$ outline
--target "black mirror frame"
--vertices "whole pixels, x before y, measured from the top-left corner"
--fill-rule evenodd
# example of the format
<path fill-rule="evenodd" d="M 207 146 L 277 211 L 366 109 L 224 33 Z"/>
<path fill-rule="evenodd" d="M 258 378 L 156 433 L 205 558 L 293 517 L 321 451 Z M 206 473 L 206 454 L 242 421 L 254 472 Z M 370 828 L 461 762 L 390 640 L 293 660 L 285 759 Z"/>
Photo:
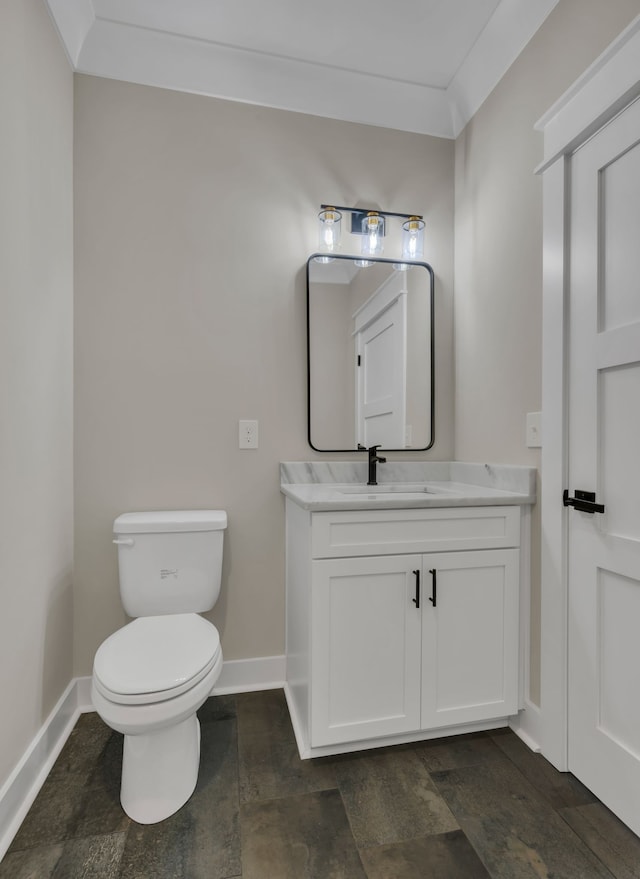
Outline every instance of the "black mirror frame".
<path fill-rule="evenodd" d="M 386 452 L 414 452 L 427 451 L 433 447 L 435 440 L 435 381 L 434 377 L 435 361 L 435 352 L 434 348 L 435 336 L 434 330 L 435 312 L 435 284 L 433 267 L 425 262 L 412 261 L 411 266 L 422 266 L 428 271 L 430 280 L 430 377 L 430 398 L 431 436 L 429 445 L 422 447 L 395 449 L 387 448 L 381 448 Z M 308 259 L 306 265 L 306 322 L 307 344 L 307 438 L 309 446 L 315 451 L 325 453 L 337 452 L 342 453 L 362 453 L 357 449 L 320 449 L 313 445 L 311 437 L 311 368 L 310 345 L 310 264 L 318 257 L 327 258 L 327 253 L 314 253 Z M 380 258 L 369 257 L 370 262 L 394 264 L 402 261 L 398 259 Z M 355 260 L 361 258 L 356 255 L 342 254 L 332 254 L 331 259 Z"/>

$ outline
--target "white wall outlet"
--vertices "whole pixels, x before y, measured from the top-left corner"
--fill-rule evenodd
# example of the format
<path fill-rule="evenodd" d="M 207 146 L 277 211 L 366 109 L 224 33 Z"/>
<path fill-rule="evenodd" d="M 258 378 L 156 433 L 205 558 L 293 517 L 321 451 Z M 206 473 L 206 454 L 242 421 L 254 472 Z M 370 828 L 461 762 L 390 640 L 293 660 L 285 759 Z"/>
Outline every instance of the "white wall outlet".
<path fill-rule="evenodd" d="M 239 420 L 239 449 L 258 449 L 258 420 Z"/>
<path fill-rule="evenodd" d="M 533 413 L 527 413 L 526 420 L 526 445 L 530 448 L 540 448 L 542 445 L 541 420 L 541 412 L 535 412 Z"/>

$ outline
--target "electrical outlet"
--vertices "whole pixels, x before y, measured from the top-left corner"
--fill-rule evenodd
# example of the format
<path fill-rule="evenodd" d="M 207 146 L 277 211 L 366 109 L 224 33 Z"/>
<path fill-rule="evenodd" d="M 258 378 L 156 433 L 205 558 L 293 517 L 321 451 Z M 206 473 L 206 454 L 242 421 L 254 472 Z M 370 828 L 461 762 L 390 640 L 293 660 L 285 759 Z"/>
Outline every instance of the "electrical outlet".
<path fill-rule="evenodd" d="M 542 445 L 541 422 L 541 412 L 535 412 L 533 413 L 527 413 L 526 420 L 526 445 L 530 448 L 540 448 Z"/>
<path fill-rule="evenodd" d="M 239 449 L 258 449 L 258 420 L 239 420 Z"/>

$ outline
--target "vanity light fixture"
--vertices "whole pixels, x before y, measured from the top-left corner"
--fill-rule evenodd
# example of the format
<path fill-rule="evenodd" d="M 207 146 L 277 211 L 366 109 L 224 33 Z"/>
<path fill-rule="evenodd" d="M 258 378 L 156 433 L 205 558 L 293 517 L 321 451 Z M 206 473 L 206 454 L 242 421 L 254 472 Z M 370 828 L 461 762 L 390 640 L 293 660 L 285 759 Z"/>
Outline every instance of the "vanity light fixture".
<path fill-rule="evenodd" d="M 355 261 L 356 266 L 364 267 L 372 265 L 372 258 L 379 257 L 383 251 L 383 242 L 386 232 L 386 218 L 399 218 L 404 221 L 402 225 L 402 259 L 408 262 L 393 263 L 395 269 L 405 271 L 411 262 L 422 260 L 424 248 L 424 232 L 425 224 L 422 216 L 417 214 L 409 214 L 322 204 L 318 215 L 319 227 L 319 252 L 328 256 L 315 256 L 317 262 L 329 262 L 333 259 L 329 254 L 339 250 L 342 213 L 351 214 L 351 234 L 361 236 L 361 258 Z"/>

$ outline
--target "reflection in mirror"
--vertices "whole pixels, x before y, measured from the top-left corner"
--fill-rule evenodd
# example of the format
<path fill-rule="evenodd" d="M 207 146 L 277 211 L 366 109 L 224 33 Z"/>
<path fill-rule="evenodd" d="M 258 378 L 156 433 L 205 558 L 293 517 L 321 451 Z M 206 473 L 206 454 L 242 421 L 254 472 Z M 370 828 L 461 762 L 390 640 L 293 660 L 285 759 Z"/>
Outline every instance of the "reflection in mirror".
<path fill-rule="evenodd" d="M 425 450 L 433 444 L 433 270 L 425 263 L 402 264 L 386 259 L 360 259 L 344 256 L 317 259 L 315 254 L 307 262 L 308 435 L 310 446 L 319 451 L 348 451 L 379 444 L 385 450 Z"/>

